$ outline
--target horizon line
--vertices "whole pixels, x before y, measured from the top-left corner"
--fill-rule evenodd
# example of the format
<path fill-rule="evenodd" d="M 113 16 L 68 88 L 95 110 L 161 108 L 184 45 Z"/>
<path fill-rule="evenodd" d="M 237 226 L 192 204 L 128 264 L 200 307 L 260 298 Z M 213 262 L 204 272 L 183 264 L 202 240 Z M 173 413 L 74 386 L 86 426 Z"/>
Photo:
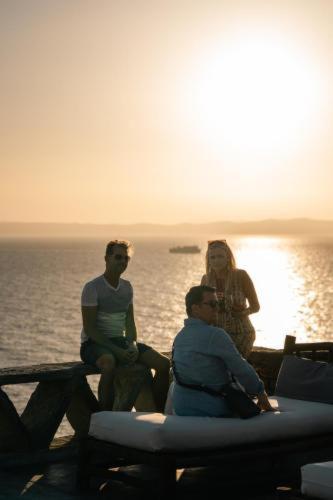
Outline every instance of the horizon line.
<path fill-rule="evenodd" d="M 204 222 L 179 222 L 169 223 L 147 222 L 136 222 L 128 223 L 110 222 L 106 223 L 94 222 L 67 222 L 51 221 L 47 222 L 43 221 L 0 221 L 0 224 L 22 224 L 57 225 L 100 226 L 140 226 L 144 225 L 155 226 L 163 226 L 167 227 L 169 226 L 192 225 L 203 225 L 227 223 L 230 224 L 241 224 L 269 222 L 313 222 L 317 223 L 326 222 L 333 222 L 333 218 L 327 219 L 317 219 L 306 217 L 278 218 L 271 218 L 244 220 L 239 221 L 231 220 L 219 220 Z"/>

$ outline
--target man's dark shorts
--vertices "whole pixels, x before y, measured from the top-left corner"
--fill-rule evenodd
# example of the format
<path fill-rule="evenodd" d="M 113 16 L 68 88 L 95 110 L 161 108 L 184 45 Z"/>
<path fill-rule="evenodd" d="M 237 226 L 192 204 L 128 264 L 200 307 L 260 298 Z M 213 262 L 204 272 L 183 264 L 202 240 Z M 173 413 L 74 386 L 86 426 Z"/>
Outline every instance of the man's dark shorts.
<path fill-rule="evenodd" d="M 80 354 L 82 361 L 88 364 L 96 366 L 96 360 L 104 354 L 110 354 L 111 352 L 109 349 L 96 343 L 90 339 L 89 339 L 81 344 Z M 115 346 L 125 349 L 129 348 L 129 340 L 125 337 L 115 337 L 117 338 L 110 339 Z M 137 343 L 139 354 L 143 354 L 145 352 L 151 349 L 151 347 L 143 343 Z"/>

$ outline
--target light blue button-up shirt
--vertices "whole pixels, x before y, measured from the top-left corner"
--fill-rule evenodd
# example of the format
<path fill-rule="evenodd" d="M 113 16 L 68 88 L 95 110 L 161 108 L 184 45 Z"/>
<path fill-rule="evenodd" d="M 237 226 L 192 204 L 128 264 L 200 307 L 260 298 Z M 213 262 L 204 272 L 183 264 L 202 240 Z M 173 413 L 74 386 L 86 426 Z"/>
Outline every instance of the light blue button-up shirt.
<path fill-rule="evenodd" d="M 224 385 L 230 381 L 230 373 L 235 376 L 249 394 L 258 395 L 264 391 L 264 385 L 253 368 L 240 354 L 229 336 L 223 329 L 209 325 L 199 319 L 189 318 L 184 321 L 184 327 L 176 336 L 173 347 L 173 358 L 180 381 L 188 384 L 205 385 L 217 391 Z M 180 386 L 176 382 L 173 393 L 173 405 L 176 415 L 207 416 L 217 417 L 230 416 L 230 411 L 223 397 L 214 396 L 207 393 Z"/>

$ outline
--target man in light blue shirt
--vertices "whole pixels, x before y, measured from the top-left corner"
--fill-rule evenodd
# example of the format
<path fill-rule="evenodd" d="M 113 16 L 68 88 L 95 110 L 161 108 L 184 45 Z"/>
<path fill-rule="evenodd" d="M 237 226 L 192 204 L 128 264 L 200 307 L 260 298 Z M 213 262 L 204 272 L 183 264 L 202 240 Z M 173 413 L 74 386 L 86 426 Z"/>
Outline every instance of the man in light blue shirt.
<path fill-rule="evenodd" d="M 253 368 L 240 354 L 229 336 L 223 329 L 213 326 L 216 321 L 218 303 L 215 288 L 203 285 L 192 287 L 187 294 L 185 300 L 188 317 L 185 321 L 185 326 L 176 336 L 173 347 L 173 359 L 179 380 L 185 384 L 204 385 L 218 392 L 230 379 L 230 374 L 234 375 L 242 385 L 248 394 L 258 396 L 258 404 L 261 409 L 267 411 L 273 410 L 270 404 L 262 382 Z M 205 392 L 185 387 L 175 383 L 173 394 L 173 402 L 174 410 L 177 415 L 222 417 L 232 415 L 223 396 L 215 396 Z"/>

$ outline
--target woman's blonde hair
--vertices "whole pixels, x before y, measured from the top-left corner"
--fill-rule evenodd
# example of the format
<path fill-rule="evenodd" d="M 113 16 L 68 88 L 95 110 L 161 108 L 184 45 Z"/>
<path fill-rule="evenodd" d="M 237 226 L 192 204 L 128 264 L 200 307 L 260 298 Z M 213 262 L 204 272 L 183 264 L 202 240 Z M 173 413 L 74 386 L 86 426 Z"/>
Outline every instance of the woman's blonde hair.
<path fill-rule="evenodd" d="M 208 246 L 207 248 L 205 262 L 206 260 L 206 275 L 209 276 L 210 271 L 211 273 L 211 268 L 209 258 L 209 249 L 212 247 L 222 247 L 226 251 L 228 259 L 228 261 L 227 265 L 228 271 L 234 270 L 236 267 L 236 261 L 231 249 L 227 243 L 225 239 L 219 239 L 217 240 L 209 240 L 208 242 Z"/>

